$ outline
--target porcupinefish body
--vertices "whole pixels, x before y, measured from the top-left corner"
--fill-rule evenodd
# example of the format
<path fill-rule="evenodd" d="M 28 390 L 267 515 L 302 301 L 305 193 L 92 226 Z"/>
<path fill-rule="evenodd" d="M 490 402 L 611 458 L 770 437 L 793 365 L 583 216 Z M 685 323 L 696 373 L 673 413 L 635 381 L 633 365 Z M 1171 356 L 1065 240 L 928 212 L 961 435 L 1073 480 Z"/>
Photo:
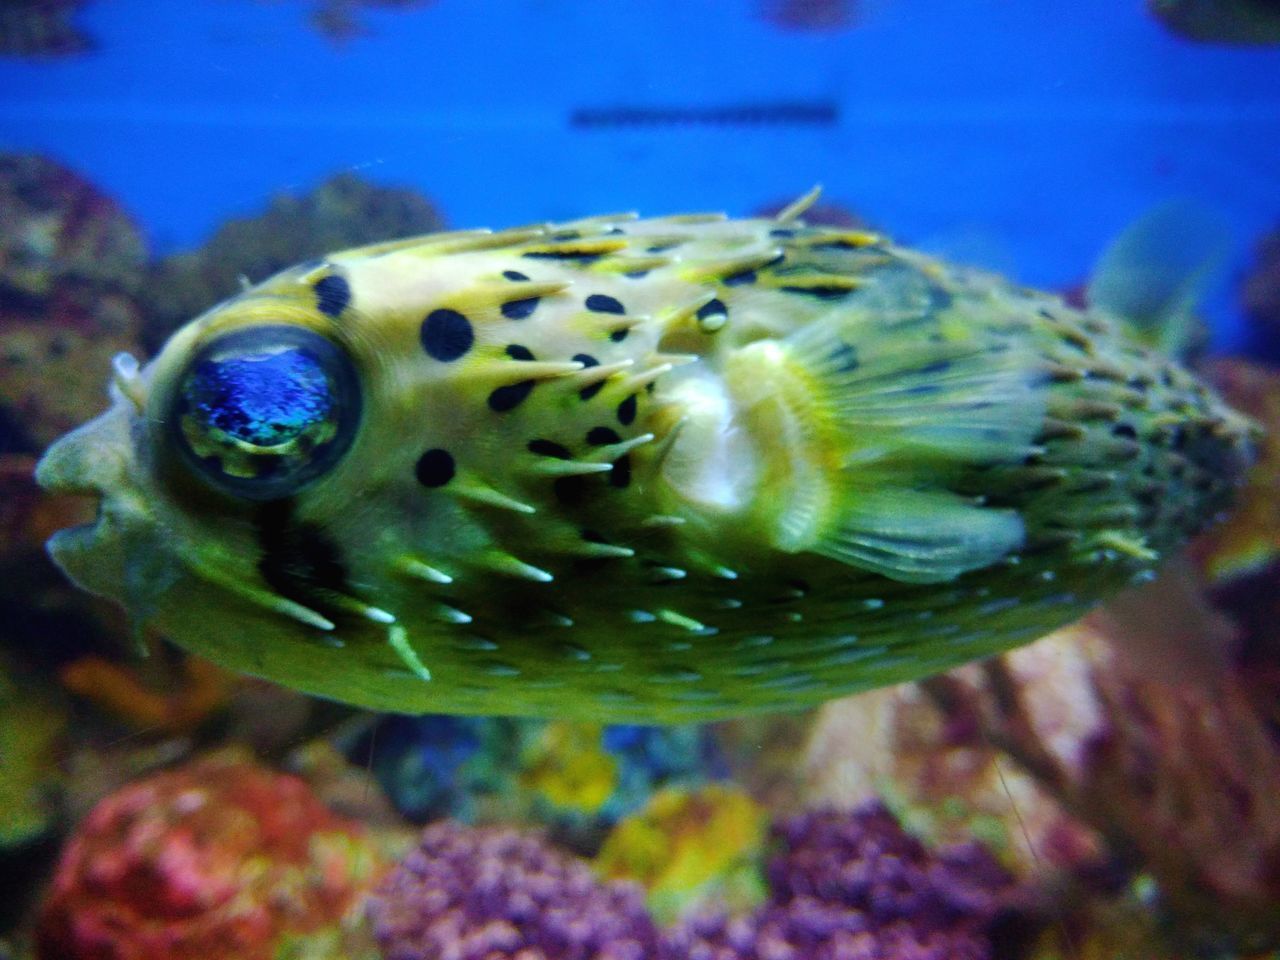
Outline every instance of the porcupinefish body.
<path fill-rule="evenodd" d="M 592 717 L 607 721 L 680 722 L 801 706 L 855 690 L 912 679 L 1031 640 L 1074 618 L 1108 593 L 1150 576 L 1161 559 L 1222 510 L 1249 460 L 1250 427 L 1183 368 L 1129 338 L 1115 318 L 902 248 L 872 233 L 803 226 L 798 205 L 773 219 L 607 216 L 552 226 L 438 234 L 343 252 L 290 269 L 220 304 L 178 331 L 146 367 L 118 357 L 110 410 L 53 445 L 38 469 L 44 486 L 101 497 L 98 521 L 54 536 L 50 553 L 77 584 L 114 599 L 181 645 L 227 666 L 324 696 L 385 711 Z"/>

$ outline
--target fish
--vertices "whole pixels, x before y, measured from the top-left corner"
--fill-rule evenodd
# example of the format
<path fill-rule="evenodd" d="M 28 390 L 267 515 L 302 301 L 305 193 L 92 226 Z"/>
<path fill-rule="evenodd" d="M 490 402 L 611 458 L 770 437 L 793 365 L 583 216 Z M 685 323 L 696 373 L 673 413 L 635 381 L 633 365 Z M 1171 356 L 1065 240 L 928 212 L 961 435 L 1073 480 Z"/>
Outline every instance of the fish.
<path fill-rule="evenodd" d="M 585 718 L 603 722 L 680 723 L 799 708 L 853 692 L 918 678 L 1031 641 L 1080 616 L 1108 595 L 1152 578 L 1162 560 L 1226 510 L 1253 457 L 1259 430 L 1180 363 L 1129 332 L 1122 317 L 897 245 L 879 232 L 806 225 L 815 190 L 772 217 L 602 215 L 572 222 L 430 234 L 330 254 L 253 285 L 186 324 L 144 365 L 126 354 L 114 360 L 107 411 L 52 444 L 36 469 L 45 490 L 96 497 L 97 520 L 53 535 L 49 554 L 76 585 L 121 603 L 135 620 L 219 665 L 360 707 L 392 712 Z"/>

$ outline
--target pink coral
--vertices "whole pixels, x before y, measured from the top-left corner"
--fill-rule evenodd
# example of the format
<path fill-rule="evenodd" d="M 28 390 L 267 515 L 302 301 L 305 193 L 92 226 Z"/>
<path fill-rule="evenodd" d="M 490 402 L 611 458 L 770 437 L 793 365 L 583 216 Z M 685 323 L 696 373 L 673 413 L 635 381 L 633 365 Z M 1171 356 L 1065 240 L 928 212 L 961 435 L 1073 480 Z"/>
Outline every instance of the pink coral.
<path fill-rule="evenodd" d="M 44 960 L 200 960 L 268 960 L 279 944 L 339 923 L 361 905 L 363 892 L 376 880 L 379 859 L 361 827 L 328 811 L 302 781 L 232 755 L 207 757 L 128 785 L 100 802 L 83 822 L 64 851 L 38 924 L 38 956 Z"/>

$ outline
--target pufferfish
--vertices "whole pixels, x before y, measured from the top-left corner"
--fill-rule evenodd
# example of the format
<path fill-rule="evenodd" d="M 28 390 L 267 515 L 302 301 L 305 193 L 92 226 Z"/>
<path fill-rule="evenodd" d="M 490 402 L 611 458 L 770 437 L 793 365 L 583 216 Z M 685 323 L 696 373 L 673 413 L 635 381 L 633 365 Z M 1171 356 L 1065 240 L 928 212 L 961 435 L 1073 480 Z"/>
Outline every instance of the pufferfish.
<path fill-rule="evenodd" d="M 771 219 L 614 215 L 519 229 L 441 233 L 343 251 L 287 270 L 210 309 L 177 332 L 149 364 L 116 358 L 110 410 L 52 445 L 37 469 L 42 486 L 100 498 L 97 521 L 53 536 L 50 554 L 79 586 L 111 598 L 179 644 L 222 665 L 329 698 L 384 711 L 579 717 L 614 722 L 688 722 L 798 706 L 919 677 L 1032 640 L 1077 617 L 1109 593 L 1151 577 L 1159 562 L 1224 509 L 1250 460 L 1254 428 L 1185 369 L 1128 334 L 1120 318 L 900 247 L 874 232 L 805 226 L 807 196 Z"/>

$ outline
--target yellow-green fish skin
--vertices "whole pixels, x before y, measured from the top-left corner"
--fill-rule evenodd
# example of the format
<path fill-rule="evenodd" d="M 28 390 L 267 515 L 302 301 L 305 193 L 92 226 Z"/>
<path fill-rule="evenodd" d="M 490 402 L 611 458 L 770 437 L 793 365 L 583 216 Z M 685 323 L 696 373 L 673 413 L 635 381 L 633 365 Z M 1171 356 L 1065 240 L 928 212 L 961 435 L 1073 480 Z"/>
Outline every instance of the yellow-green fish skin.
<path fill-rule="evenodd" d="M 908 680 L 1032 640 L 1073 619 L 1110 593 L 1151 576 L 1159 562 L 1225 508 L 1251 457 L 1251 427 L 1183 368 L 1127 339 L 1121 322 L 986 274 L 950 266 L 867 233 L 806 227 L 789 212 L 774 220 L 601 217 L 564 225 L 434 235 L 344 252 L 287 271 L 217 306 L 182 329 L 145 368 L 118 360 L 111 410 L 52 446 L 37 473 L 44 486 L 102 496 L 97 525 L 56 535 L 50 553 L 78 584 L 118 600 L 182 646 L 232 668 L 353 704 L 390 711 L 585 717 L 608 721 L 683 722 L 803 706 L 856 690 Z M 355 383 L 289 452 L 208 440 L 189 385 L 200 363 L 218 365 L 279 328 L 316 334 L 348 359 Z M 313 470 L 317 449 L 335 461 Z"/>

